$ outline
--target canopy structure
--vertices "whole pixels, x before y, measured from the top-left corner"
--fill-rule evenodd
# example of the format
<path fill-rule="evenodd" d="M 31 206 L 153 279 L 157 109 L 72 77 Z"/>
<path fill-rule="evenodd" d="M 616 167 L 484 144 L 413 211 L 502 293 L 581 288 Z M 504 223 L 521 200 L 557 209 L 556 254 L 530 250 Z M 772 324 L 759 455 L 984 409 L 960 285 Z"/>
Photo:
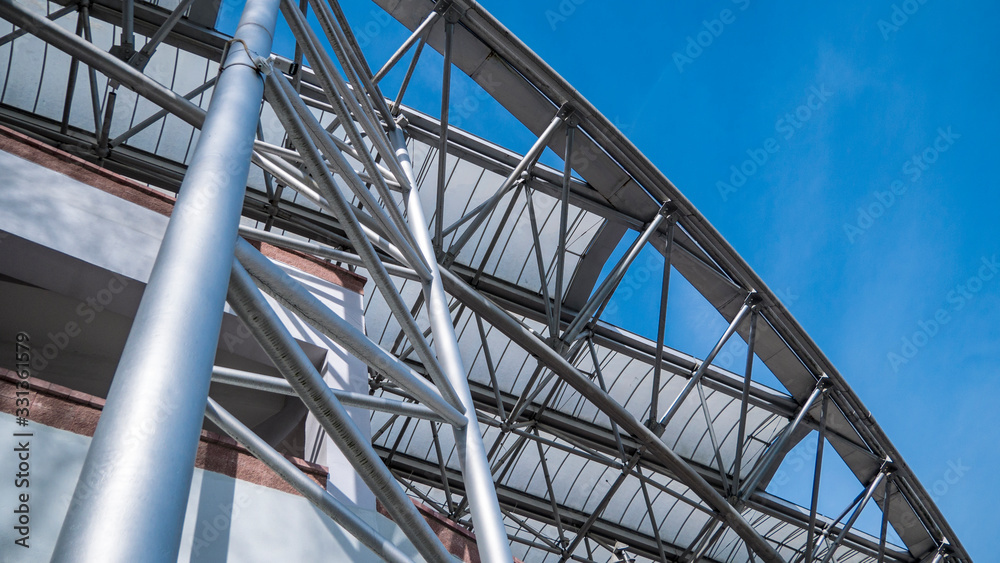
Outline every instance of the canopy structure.
<path fill-rule="evenodd" d="M 231 305 L 275 358 L 279 369 L 307 404 L 330 407 L 287 340 L 261 310 L 260 288 L 305 322 L 322 327 L 369 366 L 370 395 L 414 408 L 372 410 L 371 450 L 369 484 L 394 478 L 405 493 L 474 531 L 483 561 L 595 561 L 622 560 L 742 562 L 750 561 L 929 562 L 971 560 L 937 506 L 848 383 L 856 374 L 840 374 L 771 290 L 670 181 L 614 125 L 479 4 L 466 0 L 376 0 L 372 10 L 383 10 L 412 33 L 389 61 L 366 59 L 337 0 L 249 0 L 236 40 L 216 29 L 219 5 L 201 0 L 150 3 L 134 0 L 2 1 L 0 123 L 124 175 L 185 199 L 192 168 L 213 161 L 229 183 L 244 183 L 236 160 L 250 166 L 238 217 L 221 208 L 189 220 L 190 226 L 240 221 L 239 235 L 348 266 L 365 276 L 364 335 L 346 335 L 306 291 L 283 278 L 242 241 L 233 249 L 220 242 L 213 259 Z M 818 477 L 831 458 L 846 465 L 858 481 L 835 515 L 817 511 L 818 482 L 809 504 L 799 506 L 766 489 L 792 448 L 819 436 L 819 454 L 806 471 Z M 525 155 L 449 124 L 452 73 L 464 73 L 538 139 Z M 600 320 L 611 297 L 646 244 L 663 256 L 664 266 L 645 277 L 662 292 L 657 342 Z M 690 284 L 727 325 L 700 358 L 663 344 L 672 306 L 665 301 L 669 282 Z M 442 54 L 440 120 L 405 104 L 415 62 L 430 48 Z M 270 42 L 252 34 L 280 9 L 296 40 L 295 57 L 267 56 Z M 230 75 L 263 86 L 263 102 L 220 91 Z M 743 341 L 746 358 L 732 371 L 713 363 L 727 343 Z M 874 507 L 882 514 L 881 534 L 856 529 L 858 515 Z M 233 154 L 203 141 L 210 123 L 232 139 Z M 427 560 L 441 558 L 441 549 L 414 530 L 412 540 Z M 400 91 L 380 88 L 386 74 L 409 66 Z M 636 241 L 603 277 L 615 247 L 632 231 Z M 248 117 L 244 138 L 212 114 Z M 240 441 L 239 429 L 210 406 L 211 420 Z M 781 385 L 775 389 L 754 380 L 752 370 L 767 369 Z M 175 282 L 200 292 L 206 278 L 191 276 Z M 548 148 L 564 163 L 553 168 L 538 161 Z M 154 329 L 152 316 L 133 325 L 133 332 Z M 89 507 L 72 505 L 69 517 L 87 518 Z M 161 255 L 156 268 L 184 268 Z M 372 489 L 386 507 L 397 502 Z M 199 372 L 207 387 L 211 363 Z M 122 363 L 115 381 L 130 377 Z M 102 443 L 117 439 L 111 428 Z"/>

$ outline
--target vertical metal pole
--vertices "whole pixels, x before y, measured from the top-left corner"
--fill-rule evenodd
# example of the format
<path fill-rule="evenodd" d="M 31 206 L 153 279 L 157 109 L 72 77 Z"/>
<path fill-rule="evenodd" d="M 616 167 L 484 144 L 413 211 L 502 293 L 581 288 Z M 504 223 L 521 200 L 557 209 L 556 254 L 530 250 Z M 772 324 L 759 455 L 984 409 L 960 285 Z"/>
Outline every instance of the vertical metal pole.
<path fill-rule="evenodd" d="M 824 393 L 821 411 L 821 417 L 819 430 L 817 450 L 815 463 L 810 510 L 809 523 L 807 530 L 807 541 L 805 551 L 805 562 L 812 563 L 813 554 L 815 547 L 814 539 L 818 505 L 818 500 L 825 438 L 829 397 Z"/>
<path fill-rule="evenodd" d="M 443 68 L 440 127 L 440 133 L 438 161 L 436 203 L 434 221 L 435 226 L 433 243 L 436 251 L 440 254 L 443 239 L 444 205 L 445 188 L 447 177 L 447 152 L 450 100 L 451 64 L 454 23 L 446 20 L 445 31 L 445 42 Z M 415 185 L 411 179 L 411 185 Z"/>
<path fill-rule="evenodd" d="M 594 294 L 577 315 L 564 334 L 563 341 L 567 343 L 573 342 L 590 320 L 592 316 L 601 303 L 610 296 L 619 283 L 629 267 L 652 235 L 667 218 L 672 209 L 669 204 L 665 204 L 636 240 L 632 244 L 627 252 L 616 265 L 614 269 L 601 284 Z"/>
<path fill-rule="evenodd" d="M 736 331 L 739 325 L 750 310 L 750 297 L 745 302 L 716 345 L 701 363 L 691 378 L 658 422 L 655 431 L 660 435 L 690 393 L 698 384 L 708 367 L 729 339 Z"/>
<path fill-rule="evenodd" d="M 896 486 L 891 475 L 887 480 L 884 500 L 882 508 L 883 515 L 881 525 L 878 558 L 877 563 L 884 563 L 885 559 L 888 526 L 889 520 L 888 516 L 890 508 L 891 492 L 891 487 Z"/>
<path fill-rule="evenodd" d="M 828 563 L 833 559 L 835 552 L 847 534 L 852 528 L 857 519 L 874 493 L 878 486 L 887 474 L 884 467 L 874 479 L 865 492 L 864 496 L 832 545 L 821 563 Z"/>
<path fill-rule="evenodd" d="M 674 229 L 676 222 L 670 221 L 667 228 L 664 250 L 664 264 L 662 277 L 657 336 L 657 345 L 653 370 L 653 377 L 652 394 L 648 421 L 651 426 L 655 423 L 658 410 L 658 400 L 660 391 L 663 351 L 665 340 L 665 327 L 668 297 Z"/>
<path fill-rule="evenodd" d="M 410 558 L 363 519 L 321 487 L 265 441 L 244 425 L 239 420 L 210 398 L 206 411 L 206 416 L 230 436 L 244 446 L 255 456 L 281 477 L 314 505 L 384 560 L 396 563 L 413 563 Z"/>
<path fill-rule="evenodd" d="M 130 58 L 134 50 L 134 7 L 133 0 L 122 0 L 122 26 L 120 42 L 123 49 L 123 55 Z"/>
<path fill-rule="evenodd" d="M 734 494 L 739 490 L 745 442 L 746 423 L 750 390 L 752 381 L 752 370 L 756 337 L 756 326 L 758 319 L 759 313 L 754 307 L 751 312 L 748 340 L 748 346 L 743 388 L 742 392 L 740 416 L 737 438 L 737 445 L 733 473 L 733 490 Z"/>
<path fill-rule="evenodd" d="M 566 242 L 568 223 L 568 215 L 569 199 L 572 171 L 572 155 L 574 136 L 576 127 L 568 123 L 566 133 L 563 182 L 560 201 L 560 216 L 555 288 L 555 306 L 554 315 L 557 327 L 560 327 L 562 307 L 565 264 Z"/>
<path fill-rule="evenodd" d="M 829 380 L 827 375 L 823 375 L 817 382 L 816 387 L 803 405 L 794 419 L 786 428 L 778 439 L 768 450 L 763 461 L 752 475 L 742 494 L 742 499 L 746 500 L 753 493 L 765 474 L 776 460 L 779 454 L 790 437 L 812 406 L 816 398 L 823 392 Z"/>
<path fill-rule="evenodd" d="M 460 460 L 482 560 L 488 563 L 509 562 L 513 560 L 489 465 L 478 423 L 475 404 L 472 398 L 445 292 L 441 272 L 437 263 L 422 209 L 418 190 L 412 189 L 408 195 L 407 211 L 411 230 L 424 257 L 430 266 L 432 275 L 431 280 L 423 286 L 427 305 L 427 312 L 434 335 L 434 345 L 445 375 L 464 407 L 468 424 L 463 428 L 454 428 L 456 446 Z M 389 133 L 395 147 L 397 159 L 413 186 L 412 168 L 402 129 L 398 128 Z"/>
<path fill-rule="evenodd" d="M 425 19 L 421 23 L 396 51 L 379 71 L 374 74 L 373 83 L 378 83 L 394 66 L 414 43 L 423 36 L 427 29 L 434 24 L 441 15 L 441 12 L 435 11 L 431 11 Z"/>
<path fill-rule="evenodd" d="M 181 534 L 220 327 L 263 88 L 262 79 L 243 47 L 230 50 L 199 140 L 131 330 L 54 551 L 54 562 L 85 561 L 175 563 L 178 556 Z M 244 41 L 248 51 L 268 56 L 277 14 L 277 0 L 248 0 L 234 38 Z"/>
<path fill-rule="evenodd" d="M 535 213 L 531 188 L 526 187 L 525 192 L 526 201 L 533 244 L 533 253 L 536 259 L 536 266 L 539 277 L 542 296 L 545 306 L 549 327 L 550 335 L 553 339 L 557 339 L 559 335 L 559 322 L 555 315 L 550 298 L 548 287 L 548 280 L 546 272 L 537 222 L 537 218 Z"/>
<path fill-rule="evenodd" d="M 67 84 L 67 87 L 60 129 L 60 133 L 64 135 L 68 133 L 68 129 L 72 106 L 79 69 L 79 60 L 74 56 L 71 61 Z M 84 16 L 81 8 L 77 18 L 76 33 L 77 36 L 82 36 Z"/>
<path fill-rule="evenodd" d="M 90 89 L 92 110 L 95 127 L 94 131 L 99 133 L 103 128 L 102 123 L 101 98 L 98 90 L 96 69 L 92 66 L 87 67 Z M 89 8 L 87 4 L 81 5 L 81 12 L 83 19 L 83 23 L 84 37 L 88 43 L 93 43 L 90 21 Z"/>

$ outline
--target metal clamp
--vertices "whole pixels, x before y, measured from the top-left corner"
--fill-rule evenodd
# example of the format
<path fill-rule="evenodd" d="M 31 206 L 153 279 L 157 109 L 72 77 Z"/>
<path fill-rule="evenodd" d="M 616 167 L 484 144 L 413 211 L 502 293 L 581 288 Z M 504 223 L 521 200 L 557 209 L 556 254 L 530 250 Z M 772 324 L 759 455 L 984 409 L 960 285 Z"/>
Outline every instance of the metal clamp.
<path fill-rule="evenodd" d="M 219 68 L 219 75 L 227 68 L 234 65 L 241 65 L 253 68 L 263 76 L 269 76 L 273 70 L 275 58 L 273 54 L 266 57 L 257 54 L 251 51 L 244 40 L 239 38 L 233 38 L 226 42 L 220 59 L 222 63 Z M 226 62 L 233 43 L 238 43 L 242 45 L 243 49 L 253 64 L 249 64 L 242 62 L 233 62 L 227 66 Z"/>

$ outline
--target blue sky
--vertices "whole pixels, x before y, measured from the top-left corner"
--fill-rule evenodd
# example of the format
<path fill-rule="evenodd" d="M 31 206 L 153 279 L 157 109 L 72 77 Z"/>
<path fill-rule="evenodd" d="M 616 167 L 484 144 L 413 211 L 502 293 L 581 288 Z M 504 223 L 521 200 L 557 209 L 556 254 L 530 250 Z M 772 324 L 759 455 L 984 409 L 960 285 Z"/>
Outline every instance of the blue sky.
<path fill-rule="evenodd" d="M 995 99 L 1000 80 L 1000 37 L 994 32 L 1000 5 L 987 2 L 850 1 L 829 3 L 722 0 L 695 3 L 629 2 L 627 6 L 592 0 L 484 1 L 480 2 L 612 120 L 672 180 L 776 292 L 854 388 L 936 500 L 970 553 L 982 561 L 993 552 L 993 512 L 1000 498 L 993 476 L 1000 459 L 1000 416 L 996 407 L 1000 301 L 998 197 L 993 158 L 999 121 Z M 703 357 L 726 324 L 706 309 L 681 282 L 671 289 L 671 314 L 687 324 L 671 324 L 666 343 Z M 476 112 L 461 126 L 524 152 L 534 139 L 499 107 L 478 96 L 478 87 L 457 75 L 452 100 L 476 99 Z M 367 0 L 342 3 L 374 67 L 387 58 L 408 33 Z M 436 116 L 440 97 L 440 56 L 427 49 L 405 102 Z M 655 312 L 622 306 L 609 320 L 647 336 L 655 336 Z M 840 512 L 842 496 L 856 492 L 833 463 L 826 488 L 828 512 Z M 812 471 L 793 471 L 782 494 L 802 503 Z M 656 302 L 659 287 L 628 280 L 640 298 Z M 393 97 L 409 55 L 382 85 Z M 862 529 L 874 531 L 878 516 L 866 513 Z M 288 34 L 279 37 L 277 51 L 290 54 Z M 806 444 L 789 458 L 812 460 Z M 657 264 L 648 248 L 636 263 Z M 551 153 L 544 162 L 559 164 Z"/>

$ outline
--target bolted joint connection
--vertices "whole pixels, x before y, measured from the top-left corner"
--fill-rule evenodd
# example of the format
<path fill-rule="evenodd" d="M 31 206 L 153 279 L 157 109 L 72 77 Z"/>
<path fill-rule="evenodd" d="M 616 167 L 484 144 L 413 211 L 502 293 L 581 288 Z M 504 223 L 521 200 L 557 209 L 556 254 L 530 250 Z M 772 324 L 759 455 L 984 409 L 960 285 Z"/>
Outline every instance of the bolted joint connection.
<path fill-rule="evenodd" d="M 570 126 L 575 126 L 579 124 L 579 119 L 575 112 L 575 108 L 568 102 L 562 104 L 557 112 L 556 116 L 566 122 Z M 572 120 L 572 123 L 569 121 Z"/>

